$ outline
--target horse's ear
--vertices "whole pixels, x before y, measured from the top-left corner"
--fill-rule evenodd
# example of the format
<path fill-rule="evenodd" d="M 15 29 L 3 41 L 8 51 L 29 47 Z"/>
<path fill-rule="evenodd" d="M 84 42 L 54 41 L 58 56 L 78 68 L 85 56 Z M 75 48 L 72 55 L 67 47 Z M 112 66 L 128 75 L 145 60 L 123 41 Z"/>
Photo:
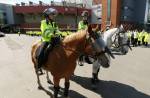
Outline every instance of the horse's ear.
<path fill-rule="evenodd" d="M 99 26 L 97 24 L 96 27 L 92 29 L 92 31 L 97 32 L 99 31 Z"/>
<path fill-rule="evenodd" d="M 92 33 L 92 26 L 90 25 L 88 25 L 88 32 L 89 34 Z"/>
<path fill-rule="evenodd" d="M 122 24 L 121 24 L 119 28 L 120 32 L 125 32 L 125 30 Z"/>

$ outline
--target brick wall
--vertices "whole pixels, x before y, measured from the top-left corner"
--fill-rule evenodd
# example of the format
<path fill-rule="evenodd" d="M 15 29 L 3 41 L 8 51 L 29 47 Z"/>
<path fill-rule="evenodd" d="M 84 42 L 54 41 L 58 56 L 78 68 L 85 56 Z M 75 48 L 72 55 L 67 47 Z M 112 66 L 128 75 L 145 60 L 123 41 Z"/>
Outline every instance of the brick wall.
<path fill-rule="evenodd" d="M 111 27 L 115 27 L 120 24 L 120 14 L 121 10 L 120 12 L 121 6 L 121 0 L 111 0 L 111 17 L 110 15 L 111 19 L 110 17 L 111 25 Z M 102 27 L 100 27 L 104 30 L 106 28 L 107 14 L 107 9 L 108 11 L 107 6 L 107 0 L 102 0 Z"/>
<path fill-rule="evenodd" d="M 102 0 L 93 0 L 93 5 L 101 4 L 102 2 Z"/>

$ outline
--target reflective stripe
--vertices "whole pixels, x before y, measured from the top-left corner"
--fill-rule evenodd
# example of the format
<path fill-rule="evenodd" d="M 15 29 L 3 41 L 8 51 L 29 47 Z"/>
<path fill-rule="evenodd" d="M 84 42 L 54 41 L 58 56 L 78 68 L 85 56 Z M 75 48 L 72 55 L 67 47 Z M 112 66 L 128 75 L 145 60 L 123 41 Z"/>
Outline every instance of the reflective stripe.
<path fill-rule="evenodd" d="M 83 21 L 80 21 L 78 25 L 78 30 L 83 30 L 87 28 L 87 25 L 84 25 Z"/>

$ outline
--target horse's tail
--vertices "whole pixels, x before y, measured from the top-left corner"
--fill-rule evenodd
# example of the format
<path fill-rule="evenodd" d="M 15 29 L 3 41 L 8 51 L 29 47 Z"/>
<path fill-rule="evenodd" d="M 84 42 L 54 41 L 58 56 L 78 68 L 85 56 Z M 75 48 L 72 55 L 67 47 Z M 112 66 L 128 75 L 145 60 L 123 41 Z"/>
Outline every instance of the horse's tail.
<path fill-rule="evenodd" d="M 35 54 L 37 45 L 35 42 L 32 46 L 31 51 L 31 58 L 34 65 L 35 67 L 37 62 L 36 59 Z"/>

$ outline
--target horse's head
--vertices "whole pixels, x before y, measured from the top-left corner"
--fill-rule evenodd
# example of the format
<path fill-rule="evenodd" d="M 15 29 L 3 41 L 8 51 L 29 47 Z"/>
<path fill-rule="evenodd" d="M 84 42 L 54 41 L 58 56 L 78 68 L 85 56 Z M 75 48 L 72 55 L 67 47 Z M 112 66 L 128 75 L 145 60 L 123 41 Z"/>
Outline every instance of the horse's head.
<path fill-rule="evenodd" d="M 97 31 L 93 30 L 92 31 L 92 27 L 90 25 L 87 30 L 87 35 L 86 39 L 87 41 L 85 50 L 86 49 L 89 51 L 86 51 L 87 54 L 92 56 L 96 56 L 96 59 L 100 59 L 98 60 L 102 62 L 100 62 L 102 66 L 107 67 L 109 67 L 110 60 L 110 56 L 109 58 L 110 55 L 113 59 L 114 57 L 109 49 L 101 36 Z"/>
<path fill-rule="evenodd" d="M 128 51 L 130 47 L 128 44 L 128 39 L 127 34 L 126 34 L 124 29 L 122 25 L 118 28 L 118 34 L 117 32 L 115 38 L 114 42 L 115 46 L 117 46 L 123 54 L 129 53 L 128 52 Z"/>
<path fill-rule="evenodd" d="M 106 44 L 105 43 L 102 38 L 100 34 L 97 34 L 99 33 L 95 30 L 93 30 L 91 26 L 88 26 L 88 31 L 87 29 L 88 34 L 87 39 L 89 39 L 91 45 L 95 51 L 95 52 L 99 52 L 97 53 L 104 51 L 105 49 Z"/>

